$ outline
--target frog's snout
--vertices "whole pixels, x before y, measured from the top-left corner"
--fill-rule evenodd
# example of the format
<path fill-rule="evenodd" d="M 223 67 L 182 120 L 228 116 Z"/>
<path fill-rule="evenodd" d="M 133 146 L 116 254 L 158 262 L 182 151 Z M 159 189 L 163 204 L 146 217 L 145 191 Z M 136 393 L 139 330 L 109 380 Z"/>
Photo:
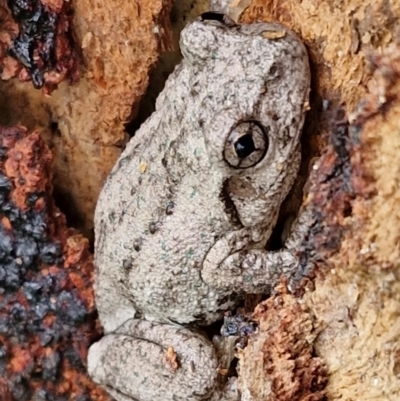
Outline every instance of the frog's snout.
<path fill-rule="evenodd" d="M 236 27 L 238 25 L 229 17 L 222 13 L 210 11 L 204 13 L 193 22 L 185 27 L 181 32 L 180 45 L 183 56 L 187 60 L 193 65 L 200 64 L 204 64 L 209 60 L 216 57 L 218 55 L 217 51 L 224 40 L 224 31 L 226 31 Z"/>

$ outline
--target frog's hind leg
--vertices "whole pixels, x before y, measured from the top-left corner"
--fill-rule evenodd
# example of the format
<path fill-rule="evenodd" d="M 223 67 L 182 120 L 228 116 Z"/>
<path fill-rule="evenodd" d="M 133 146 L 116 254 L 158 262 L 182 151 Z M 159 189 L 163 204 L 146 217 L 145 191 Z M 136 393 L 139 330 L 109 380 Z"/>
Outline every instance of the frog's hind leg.
<path fill-rule="evenodd" d="M 127 321 L 136 317 L 137 311 L 134 304 L 127 295 L 126 289 L 112 275 L 112 269 L 99 269 L 96 273 L 94 287 L 95 288 L 96 304 L 100 320 L 102 323 L 105 334 L 113 332 Z"/>
<path fill-rule="evenodd" d="M 132 319 L 125 323 L 113 333 L 108 334 L 90 348 L 88 358 L 88 371 L 94 380 L 108 389 L 117 401 L 137 400 L 142 401 L 192 401 L 209 400 L 217 384 L 217 373 L 218 360 L 214 349 L 210 341 L 200 334 L 192 332 L 186 328 L 164 324 L 155 324 L 151 322 Z"/>
<path fill-rule="evenodd" d="M 115 226 L 116 222 L 108 217 L 108 213 L 99 206 L 106 196 L 105 192 L 105 188 L 111 184 L 108 179 L 100 196 L 98 204 L 95 213 L 95 246 L 94 263 L 95 267 L 94 284 L 95 301 L 100 320 L 102 324 L 105 334 L 113 332 L 125 322 L 130 319 L 137 318 L 137 309 L 130 294 L 128 274 L 132 266 L 132 262 L 129 256 L 133 251 L 129 246 L 128 236 L 118 239 L 119 233 Z"/>

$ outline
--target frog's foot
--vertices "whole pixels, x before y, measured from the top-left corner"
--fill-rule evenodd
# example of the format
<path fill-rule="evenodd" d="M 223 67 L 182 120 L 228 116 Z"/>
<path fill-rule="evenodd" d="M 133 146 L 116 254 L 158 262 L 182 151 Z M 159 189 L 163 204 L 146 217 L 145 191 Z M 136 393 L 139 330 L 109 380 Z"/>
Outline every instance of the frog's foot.
<path fill-rule="evenodd" d="M 210 252 L 203 264 L 202 273 L 202 278 L 210 287 L 222 290 L 251 293 L 269 293 L 277 284 L 283 275 L 291 280 L 297 275 L 299 275 L 300 261 L 297 254 L 302 245 L 306 240 L 311 228 L 315 223 L 310 203 L 304 207 L 296 220 L 293 224 L 292 229 L 283 249 L 276 251 L 268 251 L 264 249 L 240 250 L 232 254 L 228 254 L 230 247 L 223 243 L 228 241 L 226 239 L 221 240 L 219 246 L 226 253 L 220 252 L 224 257 L 223 261 Z"/>
<path fill-rule="evenodd" d="M 282 275 L 289 277 L 296 269 L 299 262 L 294 252 L 285 249 L 273 252 L 260 249 L 240 251 L 228 256 L 220 265 L 203 264 L 202 275 L 203 280 L 211 287 L 223 290 L 229 290 L 237 292 L 254 293 L 268 293 L 279 281 Z"/>
<path fill-rule="evenodd" d="M 117 401 L 193 401 L 208 400 L 216 389 L 218 374 L 217 370 L 218 362 L 215 351 L 211 343 L 202 335 L 191 331 L 185 328 L 163 324 L 156 324 L 146 321 L 131 319 L 125 323 L 113 333 L 108 334 L 90 348 L 88 358 L 88 371 L 94 381 L 104 386 Z"/>

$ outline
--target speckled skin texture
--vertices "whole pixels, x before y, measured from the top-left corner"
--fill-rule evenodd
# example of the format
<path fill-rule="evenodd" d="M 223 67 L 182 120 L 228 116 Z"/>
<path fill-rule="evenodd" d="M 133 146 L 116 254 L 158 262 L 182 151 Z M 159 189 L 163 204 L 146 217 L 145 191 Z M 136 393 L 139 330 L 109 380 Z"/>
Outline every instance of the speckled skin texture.
<path fill-rule="evenodd" d="M 280 206 L 295 179 L 300 161 L 299 139 L 304 119 L 309 89 L 309 66 L 305 48 L 294 34 L 278 24 L 235 25 L 226 18 L 221 21 L 200 18 L 186 27 L 181 35 L 182 62 L 171 75 L 157 101 L 155 112 L 141 127 L 129 143 L 109 176 L 98 201 L 95 218 L 96 302 L 106 336 L 90 348 L 88 366 L 94 380 L 104 385 L 118 401 L 204 400 L 221 398 L 217 384 L 217 358 L 210 342 L 203 335 L 190 331 L 185 325 L 207 325 L 219 319 L 226 310 L 232 309 L 242 294 L 268 292 L 282 274 L 290 275 L 298 262 L 289 248 L 270 253 L 264 249 L 276 221 Z M 179 367 L 172 370 L 164 356 L 171 345 L 177 356 Z"/>

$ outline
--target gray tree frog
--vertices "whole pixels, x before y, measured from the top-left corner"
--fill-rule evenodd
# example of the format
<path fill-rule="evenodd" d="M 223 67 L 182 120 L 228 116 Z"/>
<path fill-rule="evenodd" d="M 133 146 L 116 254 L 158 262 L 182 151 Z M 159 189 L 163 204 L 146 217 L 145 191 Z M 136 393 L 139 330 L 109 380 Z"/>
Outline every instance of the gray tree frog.
<path fill-rule="evenodd" d="M 89 374 L 119 401 L 182 401 L 220 399 L 224 397 L 218 385 L 217 358 L 211 343 L 196 327 L 214 322 L 222 317 L 224 312 L 234 308 L 243 293 L 268 293 L 283 274 L 288 275 L 296 268 L 297 260 L 288 247 L 273 253 L 264 249 L 276 222 L 280 206 L 296 178 L 300 160 L 300 137 L 308 102 L 310 75 L 306 49 L 295 34 L 277 23 L 238 25 L 222 14 L 208 12 L 182 30 L 180 43 L 183 59 L 169 78 L 156 103 L 156 110 L 131 139 L 105 184 L 98 201 L 95 216 L 95 283 L 96 301 L 105 336 L 90 348 L 88 362 Z"/>

